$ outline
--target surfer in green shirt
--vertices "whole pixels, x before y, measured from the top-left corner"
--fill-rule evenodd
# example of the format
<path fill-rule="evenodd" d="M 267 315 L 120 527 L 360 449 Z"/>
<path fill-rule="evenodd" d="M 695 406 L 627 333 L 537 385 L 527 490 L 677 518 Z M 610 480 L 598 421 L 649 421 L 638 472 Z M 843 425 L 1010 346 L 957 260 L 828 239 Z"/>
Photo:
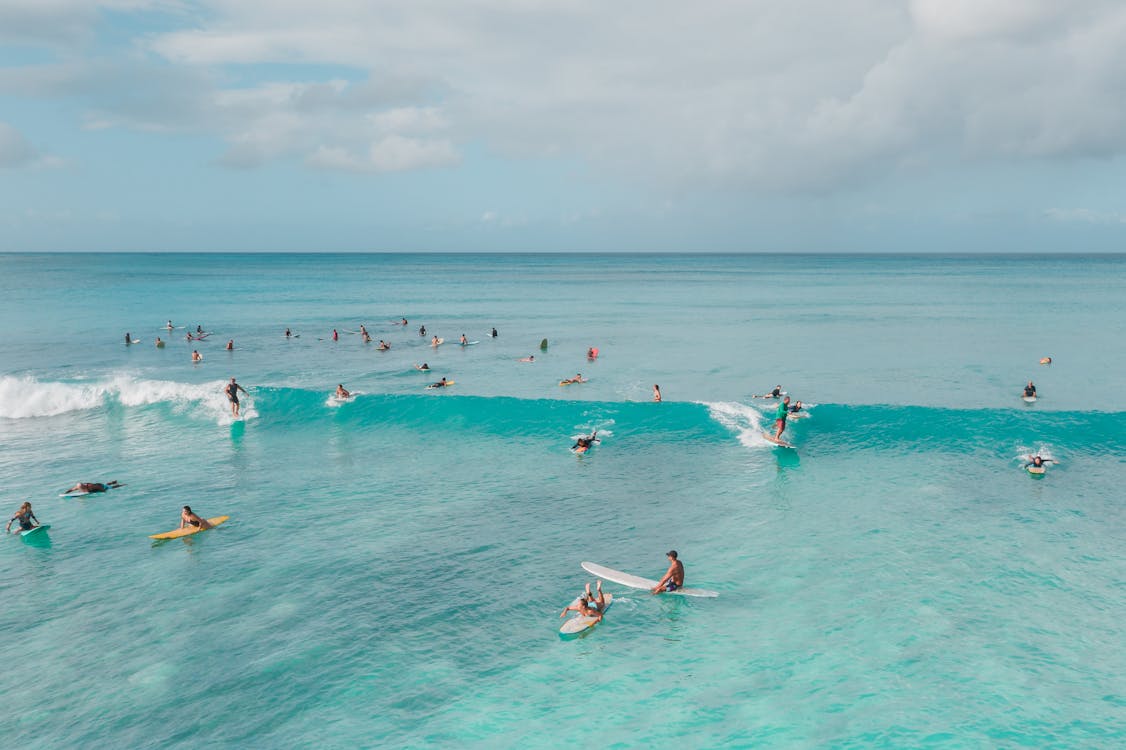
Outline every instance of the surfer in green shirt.
<path fill-rule="evenodd" d="M 780 441 L 782 433 L 785 429 L 789 410 L 790 399 L 788 395 L 783 398 L 776 411 L 775 420 L 776 431 L 774 436 L 775 440 Z"/>

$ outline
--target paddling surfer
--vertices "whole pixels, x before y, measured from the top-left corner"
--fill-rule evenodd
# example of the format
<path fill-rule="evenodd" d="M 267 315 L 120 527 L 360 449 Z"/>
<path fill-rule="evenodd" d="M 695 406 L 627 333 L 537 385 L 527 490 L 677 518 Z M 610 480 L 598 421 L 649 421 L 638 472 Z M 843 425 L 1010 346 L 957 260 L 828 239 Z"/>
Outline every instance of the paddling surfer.
<path fill-rule="evenodd" d="M 567 613 L 572 611 L 577 612 L 580 616 L 593 617 L 598 621 L 602 619 L 606 606 L 605 596 L 601 587 L 601 580 L 597 580 L 596 584 L 597 596 L 593 596 L 589 583 L 586 584 L 585 590 L 576 603 L 569 605 L 562 610 L 560 617 L 564 617 Z"/>
<path fill-rule="evenodd" d="M 675 550 L 671 550 L 665 554 L 670 561 L 669 567 L 665 574 L 655 587 L 651 591 L 652 594 L 675 591 L 683 587 L 684 579 L 684 565 L 678 558 L 678 554 Z"/>
<path fill-rule="evenodd" d="M 1029 460 L 1024 466 L 1024 468 L 1034 467 L 1039 468 L 1043 468 L 1046 463 L 1057 463 L 1054 459 L 1044 458 L 1039 455 L 1028 456 Z"/>
<path fill-rule="evenodd" d="M 241 386 L 237 384 L 236 379 L 232 377 L 229 383 L 224 387 L 223 391 L 229 400 L 231 407 L 232 416 L 236 418 L 240 416 L 240 404 L 238 396 L 239 391 L 249 396 L 247 391 Z"/>
<path fill-rule="evenodd" d="M 193 512 L 190 506 L 185 505 L 182 509 L 180 527 L 178 528 L 183 529 L 189 526 L 199 527 L 201 530 L 212 529 L 212 524 Z"/>
<path fill-rule="evenodd" d="M 87 493 L 100 493 L 105 492 L 109 489 L 119 488 L 122 485 L 116 480 L 112 480 L 107 483 L 93 483 L 79 482 L 73 487 L 65 491 L 65 494 L 80 492 Z"/>
<path fill-rule="evenodd" d="M 776 385 L 768 394 L 760 395 L 753 395 L 752 398 L 776 399 L 779 398 L 782 392 L 782 385 Z"/>
<path fill-rule="evenodd" d="M 347 399 L 351 397 L 351 393 L 341 384 L 339 383 L 335 393 L 335 397 L 339 400 Z"/>

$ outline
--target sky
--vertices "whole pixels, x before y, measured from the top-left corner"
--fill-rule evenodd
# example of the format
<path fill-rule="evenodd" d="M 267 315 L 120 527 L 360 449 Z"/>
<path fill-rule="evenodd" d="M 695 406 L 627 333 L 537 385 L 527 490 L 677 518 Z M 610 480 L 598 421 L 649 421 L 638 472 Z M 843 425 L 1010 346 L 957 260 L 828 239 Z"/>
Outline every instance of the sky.
<path fill-rule="evenodd" d="M 687 3 L 645 0 L 0 0 L 0 252 L 49 251 L 635 252 L 1123 252 L 1126 247 L 1126 7 L 1120 0 L 752 0 Z"/>

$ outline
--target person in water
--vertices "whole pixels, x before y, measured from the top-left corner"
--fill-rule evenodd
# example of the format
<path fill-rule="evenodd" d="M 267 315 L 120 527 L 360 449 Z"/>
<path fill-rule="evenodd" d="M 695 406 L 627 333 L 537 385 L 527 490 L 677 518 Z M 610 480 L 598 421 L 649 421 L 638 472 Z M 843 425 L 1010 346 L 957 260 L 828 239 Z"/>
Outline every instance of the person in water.
<path fill-rule="evenodd" d="M 593 348 L 588 348 L 587 356 L 588 360 L 592 360 L 596 358 L 597 356 Z"/>
<path fill-rule="evenodd" d="M 662 402 L 662 397 L 659 385 L 655 384 L 653 386 L 653 402 Z"/>
<path fill-rule="evenodd" d="M 351 397 L 351 393 L 341 384 L 339 383 L 335 393 L 336 399 L 346 399 Z"/>
<path fill-rule="evenodd" d="M 155 342 L 155 346 L 158 348 L 164 348 L 165 344 L 165 343 L 158 335 Z"/>
<path fill-rule="evenodd" d="M 286 338 L 290 338 L 292 337 L 292 333 L 290 328 L 286 326 L 285 332 L 285 336 Z"/>
<path fill-rule="evenodd" d="M 247 395 L 249 395 L 243 387 L 237 384 L 236 379 L 232 377 L 229 383 L 224 387 L 223 391 L 228 398 L 230 403 L 232 416 L 237 418 L 240 414 L 240 404 L 238 396 L 239 391 Z"/>
<path fill-rule="evenodd" d="M 521 358 L 517 361 L 524 362 L 534 363 L 535 360 L 534 355 L 528 355 L 530 356 L 523 358 Z"/>
<path fill-rule="evenodd" d="M 186 333 L 186 340 L 188 341 L 192 341 L 195 339 L 194 338 L 191 332 L 187 332 L 189 333 Z"/>
<path fill-rule="evenodd" d="M 671 550 L 665 554 L 670 562 L 669 567 L 664 575 L 657 584 L 651 591 L 652 594 L 675 591 L 683 587 L 684 579 L 685 575 L 683 563 L 678 559 L 678 554 L 675 550 Z"/>
<path fill-rule="evenodd" d="M 171 330 L 174 328 L 173 324 L 171 320 L 168 320 L 165 327 L 166 329 Z"/>
<path fill-rule="evenodd" d="M 1025 464 L 1023 468 L 1035 467 L 1040 468 L 1049 463 L 1059 463 L 1053 459 L 1048 458 L 1044 458 L 1039 455 L 1027 456 L 1030 460 Z"/>
<path fill-rule="evenodd" d="M 125 335 L 125 343 L 128 345 L 133 343 L 132 338 L 131 340 L 131 335 L 128 331 Z"/>
<path fill-rule="evenodd" d="M 789 413 L 790 398 L 787 394 L 779 404 L 775 416 L 775 430 L 774 439 L 781 442 L 781 436 L 786 427 L 787 418 Z"/>
<path fill-rule="evenodd" d="M 32 511 L 31 502 L 27 501 L 22 504 L 17 512 L 9 521 L 4 532 L 6 533 L 10 532 L 13 522 L 18 521 L 22 532 L 35 528 L 41 524 Z"/>
<path fill-rule="evenodd" d="M 494 326 L 491 330 L 491 337 L 494 338 L 498 337 L 498 333 L 496 328 Z"/>
<path fill-rule="evenodd" d="M 426 330 L 425 325 L 421 325 L 418 334 L 421 338 L 426 336 Z"/>
<path fill-rule="evenodd" d="M 1024 388 L 1023 393 L 1024 397 L 1029 398 L 1035 398 L 1037 395 L 1036 388 L 1032 381 L 1029 381 L 1027 385 Z"/>
<path fill-rule="evenodd" d="M 391 349 L 391 345 L 383 340 L 380 340 L 378 348 L 379 350 L 384 351 Z"/>
<path fill-rule="evenodd" d="M 565 384 L 574 383 L 581 383 L 586 382 L 582 377 L 581 373 L 577 373 L 575 377 L 566 379 L 560 382 Z"/>
<path fill-rule="evenodd" d="M 233 339 L 228 341 L 225 347 L 226 351 L 232 351 L 234 350 Z"/>
<path fill-rule="evenodd" d="M 212 524 L 207 521 L 193 512 L 190 506 L 186 505 L 182 507 L 181 520 L 179 528 L 183 529 L 190 526 L 197 527 L 204 530 L 212 528 Z"/>
<path fill-rule="evenodd" d="M 588 436 L 581 436 L 576 439 L 576 443 L 572 446 L 572 450 L 576 451 L 580 449 L 584 452 L 590 448 L 594 443 L 598 441 L 597 436 L 597 431 L 595 430 Z"/>
<path fill-rule="evenodd" d="M 360 332 L 363 336 L 368 337 L 368 332 L 365 326 L 366 325 L 361 324 L 359 328 L 360 328 Z"/>
<path fill-rule="evenodd" d="M 803 406 L 802 401 L 798 400 L 793 405 L 789 407 L 789 415 L 797 414 L 803 412 Z"/>
<path fill-rule="evenodd" d="M 339 335 L 337 329 L 334 328 L 332 332 L 332 337 L 331 337 L 333 341 L 338 341 L 339 339 Z"/>
<path fill-rule="evenodd" d="M 439 388 L 448 386 L 449 382 L 446 377 L 443 376 L 440 380 L 427 387 L 432 388 Z"/>
<path fill-rule="evenodd" d="M 113 480 L 107 483 L 92 483 L 80 482 L 71 488 L 66 490 L 64 494 L 68 494 L 80 492 L 87 493 L 101 493 L 122 486 L 117 480 Z"/>
<path fill-rule="evenodd" d="M 434 348 L 435 347 L 439 346 L 442 342 L 435 334 L 432 339 L 431 344 Z"/>
<path fill-rule="evenodd" d="M 768 399 L 773 398 L 775 399 L 780 397 L 782 392 L 782 385 L 776 385 L 768 394 L 760 395 L 753 395 L 752 398 L 761 398 Z"/>
<path fill-rule="evenodd" d="M 428 364 L 424 362 L 419 365 L 416 365 L 416 369 L 422 371 L 429 371 L 430 369 L 429 365 Z"/>
<path fill-rule="evenodd" d="M 192 355 L 192 363 L 198 363 L 202 361 L 202 356 L 197 350 L 193 350 Z"/>
<path fill-rule="evenodd" d="M 1049 365 L 1052 363 L 1052 359 L 1049 355 L 1045 357 L 1041 358 L 1039 362 L 1042 365 Z"/>
<path fill-rule="evenodd" d="M 585 590 L 576 603 L 566 606 L 561 613 L 560 617 L 566 616 L 568 612 L 574 611 L 583 616 L 596 618 L 596 621 L 600 621 L 606 609 L 606 599 L 601 587 L 601 580 L 597 580 L 596 584 L 597 596 L 593 595 L 589 583 L 586 584 Z"/>
<path fill-rule="evenodd" d="M 459 343 L 463 346 L 464 346 L 468 344 L 467 338 L 466 337 L 464 333 L 460 335 Z"/>
<path fill-rule="evenodd" d="M 372 342 L 372 338 L 365 329 L 362 333 L 362 337 L 363 343 L 367 344 Z"/>
<path fill-rule="evenodd" d="M 405 327 L 406 326 L 408 325 L 408 321 L 405 317 L 401 319 L 401 325 Z"/>

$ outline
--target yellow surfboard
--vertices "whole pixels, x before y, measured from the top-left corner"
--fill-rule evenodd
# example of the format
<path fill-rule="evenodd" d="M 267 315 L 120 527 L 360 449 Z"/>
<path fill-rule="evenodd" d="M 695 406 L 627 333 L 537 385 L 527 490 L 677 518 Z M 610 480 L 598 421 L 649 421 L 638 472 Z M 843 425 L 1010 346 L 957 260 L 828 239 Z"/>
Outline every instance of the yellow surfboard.
<path fill-rule="evenodd" d="M 184 528 L 178 529 L 168 532 L 152 535 L 149 536 L 153 539 L 169 539 L 178 538 L 195 534 L 206 529 L 200 527 L 190 526 Z M 208 519 L 207 520 L 213 527 L 221 524 L 228 520 L 230 517 L 225 515 Z"/>

